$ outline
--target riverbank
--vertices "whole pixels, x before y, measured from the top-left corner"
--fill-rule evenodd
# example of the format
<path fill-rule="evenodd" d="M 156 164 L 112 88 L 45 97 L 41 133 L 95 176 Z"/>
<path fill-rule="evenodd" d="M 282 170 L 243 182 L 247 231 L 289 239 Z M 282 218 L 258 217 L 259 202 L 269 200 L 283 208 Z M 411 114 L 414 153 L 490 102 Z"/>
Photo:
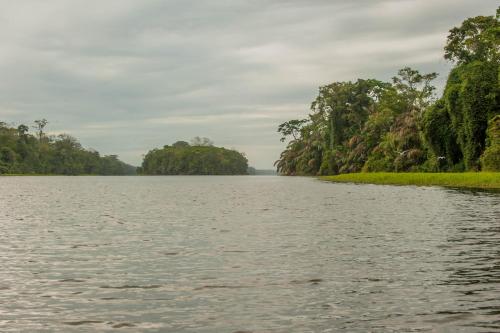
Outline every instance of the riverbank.
<path fill-rule="evenodd" d="M 36 174 L 32 173 L 20 174 L 1 174 L 0 172 L 0 177 L 21 177 L 30 176 L 59 176 L 55 174 Z"/>
<path fill-rule="evenodd" d="M 399 185 L 434 186 L 454 187 L 459 188 L 472 188 L 483 189 L 500 190 L 500 172 L 468 172 L 466 173 L 358 173 L 344 174 L 333 176 L 323 176 L 319 179 L 335 182 L 361 183 L 370 184 Z"/>
<path fill-rule="evenodd" d="M 73 177 L 77 177 L 98 176 L 107 176 L 105 177 L 114 176 L 139 176 L 136 174 L 119 174 L 113 175 L 93 174 L 78 174 L 74 175 L 68 174 L 43 174 L 28 173 L 24 174 L 0 174 L 0 177 L 54 177 L 58 176 Z"/>

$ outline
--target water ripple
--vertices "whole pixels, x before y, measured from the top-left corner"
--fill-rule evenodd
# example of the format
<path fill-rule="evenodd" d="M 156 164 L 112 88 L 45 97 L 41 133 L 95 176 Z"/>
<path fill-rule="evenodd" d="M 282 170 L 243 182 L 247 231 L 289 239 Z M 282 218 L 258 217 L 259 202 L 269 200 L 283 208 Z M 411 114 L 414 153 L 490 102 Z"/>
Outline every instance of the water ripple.
<path fill-rule="evenodd" d="M 330 184 L 307 178 L 270 177 L 0 177 L 0 332 L 70 332 L 91 331 L 244 333 L 327 332 L 500 332 L 500 194 L 445 189 L 341 184 Z"/>

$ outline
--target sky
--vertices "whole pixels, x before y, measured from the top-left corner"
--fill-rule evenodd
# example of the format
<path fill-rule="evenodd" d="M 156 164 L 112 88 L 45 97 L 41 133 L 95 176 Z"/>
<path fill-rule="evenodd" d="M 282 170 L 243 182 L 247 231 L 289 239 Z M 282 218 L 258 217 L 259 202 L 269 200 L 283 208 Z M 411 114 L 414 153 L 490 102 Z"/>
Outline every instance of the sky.
<path fill-rule="evenodd" d="M 116 154 L 126 162 L 139 166 L 146 151 L 180 140 L 190 141 L 195 136 L 208 137 L 218 146 L 235 149 L 246 154 L 250 165 L 262 169 L 270 169 L 284 147 L 276 130 L 278 124 L 291 119 L 308 117 L 310 105 L 320 86 L 333 82 L 370 78 L 390 80 L 401 67 L 409 66 L 424 72 L 438 72 L 437 86 L 442 88 L 451 65 L 442 58 L 447 31 L 469 17 L 494 14 L 499 0 L 183 0 L 0 0 L 0 120 L 12 124 L 29 123 L 45 117 L 49 122 L 47 129 L 50 134 L 68 133 L 78 138 L 84 147 L 96 149 L 102 154 Z"/>

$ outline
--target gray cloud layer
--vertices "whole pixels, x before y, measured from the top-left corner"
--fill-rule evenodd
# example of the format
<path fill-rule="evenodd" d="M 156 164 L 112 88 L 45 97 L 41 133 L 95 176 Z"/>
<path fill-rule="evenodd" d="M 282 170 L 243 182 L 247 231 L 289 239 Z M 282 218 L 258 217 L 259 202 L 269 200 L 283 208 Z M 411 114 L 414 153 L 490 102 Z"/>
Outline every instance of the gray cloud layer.
<path fill-rule="evenodd" d="M 282 149 L 276 129 L 279 123 L 294 117 L 305 117 L 318 86 L 334 81 L 373 77 L 389 80 L 400 67 L 407 65 L 426 71 L 441 72 L 440 85 L 450 67 L 442 58 L 442 50 L 448 30 L 468 17 L 493 14 L 498 4 L 496 0 L 358 0 L 354 1 L 326 0 L 213 0 L 209 1 L 179 0 L 49 0 L 1 1 L 0 24 L 1 49 L 0 54 L 0 120 L 19 123 L 47 117 L 54 133 L 67 132 L 78 137 L 84 146 L 94 148 L 105 154 L 118 153 L 123 160 L 138 165 L 146 150 L 198 135 L 210 137 L 216 144 L 246 152 L 252 166 L 270 168 Z"/>

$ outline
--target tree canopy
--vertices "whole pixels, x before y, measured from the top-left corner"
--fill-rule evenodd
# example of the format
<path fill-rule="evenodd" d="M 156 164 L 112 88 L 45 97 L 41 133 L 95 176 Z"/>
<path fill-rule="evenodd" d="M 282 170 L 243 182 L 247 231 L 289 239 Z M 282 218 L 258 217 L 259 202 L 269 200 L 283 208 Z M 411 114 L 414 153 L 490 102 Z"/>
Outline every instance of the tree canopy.
<path fill-rule="evenodd" d="M 4 122 L 0 122 L 0 174 L 46 174 L 79 175 L 83 174 L 96 175 L 116 175 L 135 174 L 136 168 L 119 160 L 116 155 L 101 156 L 97 151 L 83 148 L 76 138 L 66 134 L 61 134 L 57 136 L 47 136 L 44 130 L 48 123 L 46 119 L 34 121 L 35 136 L 29 133 L 29 127 L 23 124 L 16 128 L 9 126 Z"/>
<path fill-rule="evenodd" d="M 161 149 L 153 149 L 146 154 L 139 172 L 146 175 L 243 175 L 248 173 L 248 163 L 246 158 L 243 154 L 236 151 L 214 146 L 212 141 L 206 138 L 195 137 L 192 141 L 191 145 L 184 141 L 178 141 L 171 146 L 165 146 Z"/>
<path fill-rule="evenodd" d="M 496 16 L 479 16 L 465 20 L 460 27 L 456 27 L 450 30 L 445 48 L 445 59 L 451 60 L 459 64 L 468 63 L 475 61 L 498 61 L 500 49 L 500 7 L 496 11 Z"/>
<path fill-rule="evenodd" d="M 282 124 L 277 128 L 283 140 L 291 139 L 275 165 L 280 173 L 289 175 L 306 174 L 332 174 L 365 171 L 457 171 L 486 169 L 491 170 L 500 170 L 497 154 L 500 150 L 498 120 L 500 111 L 499 70 L 499 50 L 500 40 L 499 9 L 496 16 L 481 16 L 465 20 L 461 26 L 450 30 L 444 56 L 456 64 L 450 74 L 442 97 L 437 99 L 432 81 L 437 77 L 436 73 L 422 73 L 409 67 L 402 68 L 391 82 L 383 82 L 373 79 L 359 79 L 354 82 L 335 82 L 319 88 L 319 93 L 311 106 L 311 112 L 307 118 L 300 120 L 291 120 Z"/>

